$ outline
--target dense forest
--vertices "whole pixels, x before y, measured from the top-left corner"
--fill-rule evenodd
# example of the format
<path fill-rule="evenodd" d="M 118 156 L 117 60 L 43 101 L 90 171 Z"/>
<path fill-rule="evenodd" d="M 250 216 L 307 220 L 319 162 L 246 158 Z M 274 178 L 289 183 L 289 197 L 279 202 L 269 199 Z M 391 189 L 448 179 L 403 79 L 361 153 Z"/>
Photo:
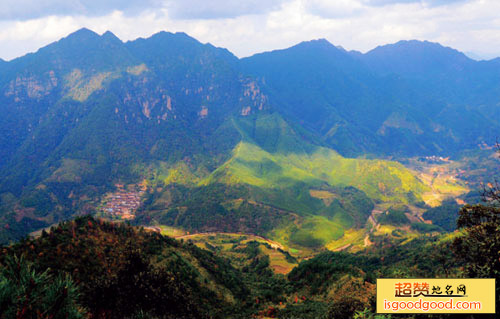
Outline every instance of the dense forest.
<path fill-rule="evenodd" d="M 375 314 L 375 278 L 450 277 L 499 277 L 500 265 L 498 261 L 500 217 L 498 191 L 491 191 L 488 204 L 462 207 L 457 224 L 461 230 L 450 235 L 423 236 L 406 243 L 396 242 L 388 238 L 380 244 L 358 253 L 324 252 L 311 259 L 302 261 L 287 275 L 276 274 L 270 269 L 269 256 L 262 252 L 270 247 L 255 241 L 233 241 L 231 249 L 239 258 L 227 258 L 219 256 L 216 247 L 206 244 L 206 249 L 201 249 L 189 241 L 180 241 L 121 223 L 113 223 L 87 216 L 63 223 L 33 239 L 26 238 L 13 245 L 3 247 L 1 256 L 0 299 L 2 318 L 247 318 L 251 317 L 294 318 L 385 318 Z"/>

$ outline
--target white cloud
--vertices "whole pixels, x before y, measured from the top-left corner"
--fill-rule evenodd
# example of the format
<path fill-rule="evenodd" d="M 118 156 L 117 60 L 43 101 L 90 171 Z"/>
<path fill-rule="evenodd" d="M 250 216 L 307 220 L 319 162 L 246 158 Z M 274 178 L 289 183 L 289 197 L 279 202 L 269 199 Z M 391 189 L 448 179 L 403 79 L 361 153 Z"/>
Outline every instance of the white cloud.
<path fill-rule="evenodd" d="M 52 15 L 56 15 L 60 16 L 65 15 L 79 15 L 94 16 L 105 15 L 116 10 L 120 10 L 127 13 L 131 13 L 148 9 L 161 7 L 164 0 L 129 0 L 125 1 L 121 0 L 33 0 L 2 0 L 0 3 L 0 19 L 7 20 L 21 20 L 34 19 Z"/>
<path fill-rule="evenodd" d="M 375 6 L 383 6 L 390 5 L 401 4 L 420 3 L 429 6 L 439 6 L 453 4 L 461 2 L 468 1 L 469 0 L 363 0 L 363 1 L 366 5 Z"/>
<path fill-rule="evenodd" d="M 320 0 L 308 0 L 304 2 L 306 4 L 305 8 L 311 13 L 318 16 L 328 18 L 339 18 L 351 16 L 356 15 L 362 12 L 366 8 L 362 0 L 340 0 L 336 1 Z"/>
<path fill-rule="evenodd" d="M 278 9 L 285 0 L 245 0 L 247 1 L 234 0 L 230 1 L 226 0 L 213 0 L 209 1 L 205 0 L 166 0 L 165 5 L 171 17 L 177 19 L 209 19 L 232 18 L 245 15 L 261 14 Z"/>
<path fill-rule="evenodd" d="M 51 15 L 72 15 L 98 16 L 106 15 L 114 11 L 119 10 L 128 15 L 133 15 L 141 11 L 156 9 L 167 8 L 171 17 L 178 19 L 209 19 L 230 18 L 244 15 L 265 13 L 278 8 L 286 0 L 249 0 L 243 1 L 235 0 L 231 1 L 223 0 L 131 0 L 124 1 L 120 0 L 3 0 L 0 3 L 0 19 L 9 20 L 21 20 L 34 19 Z"/>

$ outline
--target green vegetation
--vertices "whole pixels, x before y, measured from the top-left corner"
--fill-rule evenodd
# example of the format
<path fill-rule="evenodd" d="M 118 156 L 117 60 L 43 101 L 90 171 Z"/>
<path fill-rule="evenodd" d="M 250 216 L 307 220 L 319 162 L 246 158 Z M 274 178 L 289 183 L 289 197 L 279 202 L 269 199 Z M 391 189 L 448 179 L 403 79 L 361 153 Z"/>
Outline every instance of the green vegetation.
<path fill-rule="evenodd" d="M 20 258 L 15 255 L 6 257 L 3 261 L 4 265 L 0 270 L 0 313 L 1 317 L 6 319 L 21 318 L 38 318 L 71 319 L 84 318 L 86 314 L 85 309 L 78 305 L 77 301 L 80 295 L 76 286 L 70 276 L 60 276 L 55 277 L 50 274 L 48 270 L 41 272 L 35 270 L 33 262 L 27 262 L 22 255 Z"/>
<path fill-rule="evenodd" d="M 194 187 L 192 183 L 197 179 L 185 164 L 169 169 L 159 167 L 164 173 L 155 174 L 156 190 L 146 201 L 150 205 L 145 207 L 140 215 L 139 222 L 166 224 L 191 230 L 205 230 L 216 229 L 220 231 L 244 231 L 268 236 L 289 247 L 320 248 L 342 237 L 345 230 L 354 227 L 363 227 L 373 207 L 373 200 L 395 203 L 416 203 L 422 194 L 429 189 L 400 164 L 387 161 L 344 158 L 332 150 L 316 146 L 300 139 L 299 134 L 275 112 L 232 121 L 243 139 L 233 151 L 233 156 Z M 250 209 L 254 222 L 251 227 L 244 216 Z M 266 227 L 259 221 L 267 220 Z M 237 216 L 240 221 L 235 224 Z"/>
<path fill-rule="evenodd" d="M 340 197 L 327 206 L 320 200 L 310 196 L 307 185 L 299 185 L 291 189 L 270 189 L 265 192 L 261 189 L 245 185 L 212 184 L 198 187 L 187 187 L 175 184 L 166 186 L 147 195 L 144 206 L 137 215 L 136 224 L 162 224 L 179 228 L 189 231 L 204 231 L 241 232 L 261 235 L 273 239 L 288 247 L 305 248 L 321 248 L 326 244 L 343 236 L 345 230 L 354 227 L 363 227 L 373 207 L 372 201 L 361 192 L 353 188 L 327 188 Z"/>
<path fill-rule="evenodd" d="M 407 203 L 411 201 L 421 200 L 421 194 L 429 189 L 399 163 L 380 160 L 352 159 L 344 158 L 334 151 L 326 148 L 313 146 L 290 137 L 286 138 L 281 135 L 275 137 L 271 135 L 260 148 L 257 137 L 252 138 L 255 142 L 243 141 L 234 149 L 232 158 L 212 173 L 202 184 L 207 184 L 216 181 L 231 184 L 246 184 L 264 188 L 291 187 L 300 182 L 308 184 L 312 187 L 318 187 L 325 183 L 334 186 L 353 186 L 364 192 L 372 199 L 381 201 Z M 290 127 L 274 113 L 256 118 L 255 126 L 261 128 L 260 122 L 267 123 L 272 120 L 280 125 L 282 131 L 269 133 L 282 134 L 289 133 L 293 138 Z M 270 141 L 275 141 L 271 148 Z M 242 126 L 247 123 L 242 120 Z M 270 148 L 273 152 L 265 151 Z"/>
<path fill-rule="evenodd" d="M 331 221 L 324 217 L 320 216 L 316 216 L 305 219 L 300 228 L 292 230 L 290 237 L 290 243 L 300 246 L 311 248 L 316 248 L 325 246 L 328 242 L 339 239 L 344 233 L 344 229 L 349 228 L 353 225 L 351 225 L 341 221 Z"/>
<path fill-rule="evenodd" d="M 350 251 L 356 252 L 365 248 L 366 245 L 369 245 L 369 242 L 364 242 L 367 235 L 367 229 L 349 229 L 344 232 L 342 237 L 336 240 L 329 242 L 326 246 L 327 249 L 333 251 L 348 249 Z"/>
<path fill-rule="evenodd" d="M 421 233 L 441 232 L 442 232 L 442 228 L 436 225 L 424 223 L 412 223 L 411 226 L 411 228 Z"/>
<path fill-rule="evenodd" d="M 179 236 L 180 239 L 194 243 L 198 247 L 212 251 L 218 256 L 228 258 L 239 268 L 248 268 L 250 264 L 246 258 L 242 258 L 241 252 L 249 252 L 248 247 L 252 246 L 252 259 L 258 254 L 262 257 L 269 256 L 269 266 L 275 273 L 286 274 L 298 263 L 297 258 L 293 257 L 281 244 L 259 236 L 255 236 L 247 234 L 225 233 L 208 233 L 206 234 L 199 234 Z"/>
<path fill-rule="evenodd" d="M 92 318 L 105 316 L 109 318 L 176 318 L 180 317 L 207 318 L 247 318 L 251 317 L 306 318 L 342 318 L 374 316 L 375 278 L 409 277 L 459 276 L 463 262 L 454 259 L 450 248 L 453 238 L 437 236 L 423 236 L 408 242 L 381 236 L 378 244 L 358 253 L 325 252 L 297 264 L 297 260 L 275 243 L 256 237 L 234 234 L 199 234 L 186 236 L 180 241 L 122 224 L 115 224 L 89 217 L 81 217 L 52 228 L 35 239 L 26 239 L 14 245 L 2 248 L 0 259 L 0 301 L 11 305 L 0 313 L 3 317 L 6 309 L 19 309 L 19 300 L 15 297 L 23 286 L 9 284 L 21 276 L 35 276 L 38 287 L 33 291 L 46 292 L 54 288 L 55 293 L 46 294 L 46 299 L 34 298 L 21 303 L 33 309 L 51 301 L 61 287 L 70 287 L 64 301 L 77 317 Z M 17 274 L 11 270 L 22 271 Z"/>
<path fill-rule="evenodd" d="M 373 87 L 373 83 L 386 83 L 386 78 L 367 78 L 362 65 L 324 41 L 305 43 L 291 49 L 240 60 L 226 50 L 203 44 L 184 34 L 160 32 L 150 38 L 124 43 L 110 33 L 99 35 L 83 29 L 33 54 L 8 63 L 0 83 L 7 94 L 1 95 L 0 144 L 0 196 L 14 196 L 13 200 L 0 203 L 0 242 L 5 243 L 78 214 L 94 213 L 104 194 L 113 191 L 115 184 L 132 184 L 147 180 L 149 193 L 138 223 L 167 225 L 192 231 L 239 231 L 272 237 L 295 249 L 320 249 L 343 238 L 346 230 L 363 228 L 374 204 L 419 204 L 437 188 L 442 192 L 462 192 L 464 186 L 435 179 L 434 185 L 426 185 L 400 163 L 376 158 L 400 158 L 409 154 L 446 152 L 450 138 L 426 126 L 429 122 L 414 102 Z M 439 121 L 436 125 L 450 130 L 457 126 Z M 309 54 L 317 61 L 310 66 Z M 466 138 L 456 133 L 457 141 Z M 434 136 L 420 136 L 432 131 Z"/>
<path fill-rule="evenodd" d="M 461 207 L 454 198 L 446 200 L 439 206 L 428 209 L 422 216 L 425 220 L 431 220 L 433 224 L 438 226 L 445 230 L 450 232 L 454 231 L 457 227 L 457 220 L 459 215 L 458 213 Z M 482 202 L 481 195 L 477 192 L 472 192 L 463 197 L 464 201 L 469 204 L 477 204 Z"/>
<path fill-rule="evenodd" d="M 410 41 L 379 48 L 356 57 L 322 40 L 239 60 L 227 50 L 203 44 L 184 34 L 160 32 L 152 37 L 123 43 L 109 32 L 99 36 L 85 28 L 28 56 L 1 63 L 0 126 L 0 243 L 7 244 L 0 255 L 0 317 L 61 317 L 60 308 L 68 317 L 109 318 L 225 318 L 229 317 L 374 318 L 374 281 L 376 277 L 499 276 L 498 190 L 491 193 L 493 200 L 485 206 L 463 193 L 478 187 L 480 181 L 497 174 L 498 160 L 484 140 L 493 140 L 498 131 L 498 68 L 495 61 L 476 63 L 440 45 Z M 37 238 L 23 238 L 26 234 L 84 214 L 95 214 L 104 194 L 115 191 L 116 184 L 142 184 L 147 186 L 133 225 L 155 226 L 149 230 L 182 237 L 181 242 L 143 229 L 84 216 L 41 231 Z M 459 232 L 443 234 L 441 230 L 454 231 L 458 207 L 467 202 L 458 218 Z M 402 160 L 408 156 L 419 156 L 410 160 L 412 171 L 392 158 Z M 422 217 L 434 224 L 416 222 Z"/>
<path fill-rule="evenodd" d="M 497 183 L 485 191 L 486 203 L 473 205 L 467 205 L 461 208 L 457 224 L 458 228 L 462 231 L 453 241 L 453 249 L 456 253 L 459 259 L 464 263 L 465 267 L 464 271 L 465 275 L 471 278 L 494 278 L 498 281 L 500 278 L 500 196 L 500 189 Z M 497 283 L 496 288 L 496 304 L 497 310 L 500 305 L 500 287 Z"/>
<path fill-rule="evenodd" d="M 377 218 L 378 222 L 382 224 L 383 224 L 396 225 L 394 226 L 407 224 L 410 222 L 405 214 L 407 211 L 403 209 L 399 208 L 390 208 L 385 212 L 381 213 Z"/>
<path fill-rule="evenodd" d="M 122 225 L 113 224 L 88 217 L 83 217 L 57 226 L 33 240 L 24 240 L 12 246 L 4 248 L 0 263 L 1 267 L 9 267 L 9 256 L 20 255 L 31 264 L 34 272 L 43 272 L 45 276 L 71 276 L 77 284 L 82 297 L 72 295 L 93 317 L 124 318 L 140 313 L 159 318 L 173 318 L 182 316 L 202 318 L 229 309 L 248 292 L 237 273 L 227 262 L 189 244 L 185 245 L 160 235 Z M 12 276 L 8 275 L 9 280 L 13 280 Z M 219 305 L 216 310 L 213 305 Z"/>

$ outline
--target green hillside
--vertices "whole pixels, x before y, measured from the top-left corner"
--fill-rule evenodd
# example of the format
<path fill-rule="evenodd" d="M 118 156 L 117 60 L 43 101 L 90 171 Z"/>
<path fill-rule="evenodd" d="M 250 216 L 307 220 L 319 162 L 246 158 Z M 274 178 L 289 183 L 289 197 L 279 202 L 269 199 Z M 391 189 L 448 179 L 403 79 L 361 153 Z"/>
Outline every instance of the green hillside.
<path fill-rule="evenodd" d="M 207 185 L 211 183 L 242 184 L 253 186 L 262 189 L 280 189 L 293 188 L 299 185 L 307 185 L 311 189 L 320 188 L 324 186 L 337 187 L 354 187 L 364 192 L 368 197 L 377 202 L 410 203 L 421 201 L 423 193 L 430 189 L 401 164 L 392 161 L 346 158 L 331 149 L 309 143 L 299 130 L 290 125 L 276 113 L 268 113 L 254 116 L 250 118 L 233 120 L 242 136 L 242 141 L 232 150 L 232 157 L 201 182 L 200 185 Z"/>
<path fill-rule="evenodd" d="M 244 232 L 267 236 L 285 245 L 299 249 L 318 249 L 343 237 L 346 229 L 363 228 L 376 203 L 385 203 L 389 205 L 414 204 L 422 200 L 422 194 L 430 189 L 400 163 L 382 160 L 352 159 L 343 157 L 333 150 L 309 143 L 301 131 L 290 125 L 276 113 L 266 113 L 244 118 L 232 118 L 231 123 L 240 134 L 242 141 L 233 149 L 231 158 L 204 178 L 197 172 L 192 172 L 186 165 L 178 164 L 169 169 L 157 165 L 156 185 L 163 185 L 147 198 L 148 205 L 139 213 L 139 222 L 166 224 L 194 231 L 221 231 Z"/>
<path fill-rule="evenodd" d="M 293 153 L 289 154 L 275 153 L 270 153 L 255 145 L 247 142 L 240 142 L 233 152 L 233 157 L 214 172 L 209 178 L 205 179 L 202 183 L 221 182 L 232 184 L 242 183 L 263 188 L 290 187 L 300 182 L 306 183 L 317 188 L 326 182 L 332 186 L 353 186 L 363 191 L 371 198 L 377 201 L 405 203 L 421 200 L 422 193 L 430 189 L 422 183 L 409 171 L 402 165 L 396 162 L 381 160 L 353 159 L 343 157 L 333 150 L 321 147 L 317 147 L 313 153 Z"/>
<path fill-rule="evenodd" d="M 216 257 L 211 253 L 200 249 L 191 244 L 185 244 L 155 233 L 148 233 L 142 229 L 129 227 L 123 224 L 113 224 L 87 216 L 52 227 L 49 232 L 43 232 L 39 238 L 23 241 L 8 247 L 4 247 L 0 262 L 0 271 L 5 269 L 7 256 L 21 256 L 29 262 L 33 263 L 33 271 L 40 272 L 46 271 L 52 275 L 64 275 L 73 279 L 78 286 L 79 292 L 76 296 L 82 313 L 86 313 L 92 318 L 140 318 L 180 318 L 202 318 L 225 317 L 235 309 L 239 309 L 249 291 L 240 274 L 227 260 Z M 2 307 L 0 313 L 4 318 L 3 307 L 12 306 L 2 294 Z M 5 281 L 0 281 L 0 291 L 6 293 L 3 285 Z M 22 296 L 28 300 L 31 297 L 27 294 Z M 30 309 L 34 314 L 36 309 Z"/>
<path fill-rule="evenodd" d="M 53 227 L 36 238 L 23 240 L 13 245 L 0 247 L 0 315 L 4 318 L 17 318 L 16 314 L 23 313 L 25 317 L 38 318 L 40 313 L 60 313 L 55 318 L 153 318 L 308 318 L 351 318 L 355 315 L 373 317 L 376 278 L 463 276 L 463 261 L 456 259 L 450 247 L 458 233 L 452 236 L 422 236 L 410 242 L 394 239 L 381 238 L 383 244 L 355 254 L 340 252 L 324 252 L 312 258 L 299 262 L 285 249 L 263 239 L 239 234 L 211 234 L 188 236 L 180 241 L 138 228 L 85 216 Z M 60 309 L 61 305 L 72 311 L 72 317 Z"/>
<path fill-rule="evenodd" d="M 145 181 L 146 188 L 135 223 L 151 224 L 156 222 L 193 231 L 214 231 L 227 230 L 270 235 L 282 241 L 317 247 L 346 241 L 343 235 L 346 228 L 363 229 L 374 205 L 417 204 L 429 199 L 438 205 L 448 194 L 435 194 L 400 163 L 384 160 L 395 156 L 453 154 L 457 148 L 473 147 L 497 135 L 498 127 L 491 113 L 491 105 L 487 100 L 479 113 L 446 95 L 437 98 L 411 79 L 396 82 L 391 75 L 378 73 L 376 65 L 387 62 L 385 53 L 376 59 L 361 58 L 339 49 L 324 40 L 303 43 L 291 48 L 240 59 L 227 50 L 202 43 L 183 33 L 160 32 L 146 39 L 123 42 L 110 32 L 101 35 L 82 29 L 29 55 L 3 63 L 0 89 L 0 243 L 16 240 L 31 232 L 83 213 L 98 214 L 106 194 L 116 191 L 116 185 L 136 185 Z M 472 61 L 458 59 L 472 67 L 469 71 L 481 80 L 483 75 Z M 414 42 L 410 47 L 429 49 L 433 47 Z M 450 51 L 436 50 L 445 61 Z M 405 73 L 399 65 L 393 72 Z M 445 77 L 463 77 L 462 72 Z M 351 232 L 355 238 L 360 238 L 361 232 Z M 416 56 L 417 66 L 423 61 Z M 489 78 L 494 85 L 496 77 Z"/>

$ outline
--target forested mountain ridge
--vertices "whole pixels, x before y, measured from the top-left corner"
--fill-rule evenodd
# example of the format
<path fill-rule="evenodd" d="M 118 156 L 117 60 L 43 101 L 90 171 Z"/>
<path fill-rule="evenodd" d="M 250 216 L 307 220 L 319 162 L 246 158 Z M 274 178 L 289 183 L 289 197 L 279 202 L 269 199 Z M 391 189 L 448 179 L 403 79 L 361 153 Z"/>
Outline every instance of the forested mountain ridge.
<path fill-rule="evenodd" d="M 309 130 L 314 132 L 328 145 L 344 154 L 355 155 L 366 152 L 378 154 L 407 155 L 440 154 L 449 155 L 461 150 L 473 147 L 482 140 L 493 141 L 498 128 L 497 85 L 500 80 L 498 76 L 498 64 L 495 60 L 476 62 L 457 51 L 435 43 L 415 41 L 402 41 L 395 44 L 376 48 L 364 54 L 339 49 L 324 39 L 302 43 L 291 48 L 258 54 L 241 60 L 244 70 L 262 80 L 275 94 L 277 107 Z"/>
<path fill-rule="evenodd" d="M 82 305 L 79 312 L 89 314 L 84 318 L 134 318 L 144 312 L 143 316 L 150 318 L 220 318 L 229 316 L 236 308 L 243 313 L 244 306 L 252 299 L 246 299 L 250 292 L 246 284 L 242 280 L 241 272 L 233 267 L 229 262 L 191 244 L 187 244 L 153 233 L 121 224 L 114 224 L 86 216 L 61 224 L 32 241 L 23 241 L 3 249 L 0 260 L 2 275 L 8 266 L 7 256 L 20 257 L 33 265 L 32 271 L 38 273 L 48 272 L 52 275 L 67 275 L 78 285 L 79 291 L 77 295 L 78 303 Z M 36 314 L 36 307 L 39 301 L 30 293 L 19 296 L 28 306 L 22 311 L 27 315 Z M 2 308 L 0 314 L 8 317 L 18 301 L 2 297 Z M 38 281 L 33 281 L 31 287 L 32 292 L 45 289 Z M 49 311 L 59 311 L 56 306 Z M 70 315 L 63 312 L 62 317 Z"/>
<path fill-rule="evenodd" d="M 91 209 L 92 205 L 81 204 L 81 196 L 91 202 L 120 179 L 127 181 L 141 179 L 145 174 L 134 166 L 157 160 L 173 163 L 186 159 L 201 170 L 213 170 L 225 155 L 237 144 L 238 133 L 223 124 L 227 118 L 242 111 L 244 105 L 254 105 L 261 94 L 243 95 L 246 91 L 259 89 L 238 74 L 233 66 L 237 59 L 227 51 L 202 44 L 184 34 L 160 33 L 147 40 L 124 44 L 108 32 L 101 36 L 83 29 L 30 55 L 11 61 L 3 77 L 2 111 L 5 115 L 1 124 L 2 136 L 1 191 L 4 195 L 3 204 L 13 210 L 10 199 L 28 194 L 28 205 L 21 204 L 16 213 L 17 222 L 11 221 L 12 228 L 27 215 L 33 220 L 51 215 L 44 223 L 50 223 L 53 215 L 56 219 L 72 214 L 84 206 Z M 157 49 L 155 57 L 147 57 L 151 46 Z M 145 54 L 139 61 L 132 53 Z M 31 212 L 33 205 L 46 207 L 35 207 L 35 217 Z M 264 102 L 259 99 L 261 110 Z"/>
<path fill-rule="evenodd" d="M 239 59 L 225 49 L 203 44 L 183 33 L 160 32 L 147 39 L 139 39 L 124 43 L 110 32 L 99 35 L 87 29 L 82 29 L 31 54 L 0 64 L 0 207 L 3 243 L 81 212 L 94 213 L 104 193 L 113 189 L 116 183 L 132 184 L 146 180 L 149 189 L 138 219 L 147 222 L 162 222 L 195 230 L 228 228 L 232 231 L 247 231 L 264 235 L 281 228 L 291 239 L 306 245 L 321 245 L 340 236 L 345 228 L 362 227 L 374 204 L 386 201 L 421 205 L 423 193 L 430 189 L 400 164 L 388 161 L 344 158 L 369 154 L 383 157 L 417 155 L 452 155 L 463 148 L 471 148 L 482 142 L 493 141 L 499 128 L 495 95 L 500 80 L 494 70 L 500 67 L 497 61 L 475 62 L 452 50 L 433 44 L 411 41 L 376 49 L 366 54 L 357 54 L 337 48 L 325 40 L 305 42 L 291 48 Z M 302 225 L 315 229 L 324 223 L 337 231 L 317 238 L 301 231 Z M 479 100 L 457 98 L 453 93 L 461 91 L 465 85 Z M 437 71 L 428 69 L 449 59 L 454 60 Z M 427 55 L 442 57 L 432 63 L 428 62 Z M 404 68 L 406 59 L 412 60 L 412 67 Z M 256 215 L 261 224 L 251 223 Z M 393 60 L 392 68 L 384 66 Z"/>
<path fill-rule="evenodd" d="M 439 237 L 421 238 L 408 243 L 385 243 L 383 248 L 357 254 L 349 254 L 342 252 L 326 252 L 299 264 L 288 254 L 264 243 L 242 237 L 238 238 L 222 237 L 222 243 L 204 242 L 201 248 L 190 240 L 180 241 L 135 227 L 85 216 L 59 224 L 44 232 L 37 238 L 23 240 L 13 245 L 1 247 L 0 264 L 1 317 L 14 318 L 18 314 L 35 317 L 40 313 L 57 314 L 56 318 L 263 318 L 350 318 L 359 311 L 369 315 L 374 314 L 375 286 L 376 278 L 400 276 L 441 276 L 445 274 L 458 274 L 461 261 L 455 260 L 448 246 L 451 240 Z M 269 250 L 274 254 L 284 253 L 296 267 L 287 275 L 277 274 L 271 269 Z M 447 261 L 438 267 L 442 260 Z"/>

